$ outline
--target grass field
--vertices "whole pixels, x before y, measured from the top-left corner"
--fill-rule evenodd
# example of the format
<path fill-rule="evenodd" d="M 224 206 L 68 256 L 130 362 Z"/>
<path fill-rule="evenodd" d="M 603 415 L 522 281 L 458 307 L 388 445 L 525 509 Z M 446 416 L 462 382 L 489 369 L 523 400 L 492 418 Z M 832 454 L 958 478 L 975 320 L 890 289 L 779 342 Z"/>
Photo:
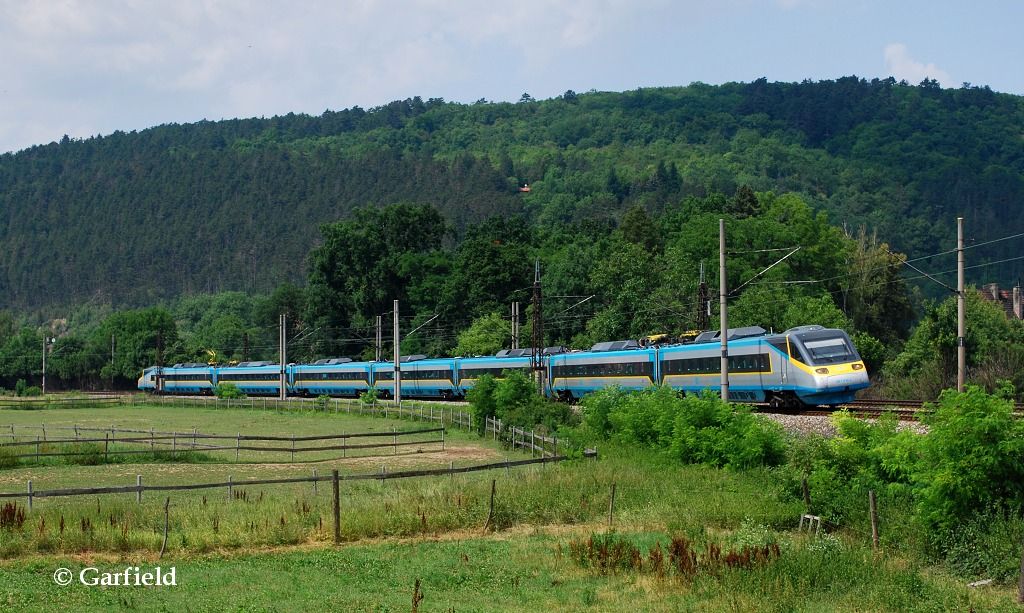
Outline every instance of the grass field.
<path fill-rule="evenodd" d="M 962 581 L 889 549 L 873 555 L 867 537 L 854 531 L 819 540 L 795 531 L 803 505 L 770 469 L 735 472 L 675 464 L 650 451 L 611 447 L 597 460 L 577 460 L 562 465 L 398 481 L 345 482 L 342 489 L 342 546 L 332 544 L 329 488 L 324 483 L 315 495 L 310 485 L 237 488 L 231 500 L 224 491 L 172 492 L 167 553 L 159 565 L 176 567 L 177 588 L 55 586 L 52 576 L 55 568 L 119 570 L 129 565 L 156 566 L 163 530 L 163 498 L 148 495 L 140 506 L 132 495 L 39 500 L 21 529 L 0 529 L 0 609 L 50 611 L 63 606 L 81 610 L 316 610 L 411 611 L 414 581 L 422 581 L 421 611 L 593 610 L 864 611 L 1016 610 L 1010 588 L 967 589 Z M 444 466 L 518 457 L 491 441 L 451 430 L 445 451 L 326 461 L 318 463 L 233 463 L 66 465 L 0 470 L 0 491 L 22 491 L 26 479 L 33 478 L 37 489 L 73 485 L 133 484 L 136 474 L 145 474 L 146 483 L 177 483 L 309 474 L 312 468 L 370 473 L 386 466 Z M 411 429 L 418 423 L 343 415 L 232 410 L 125 407 L 81 410 L 0 411 L 0 437 L 5 424 L 116 424 L 123 427 L 278 434 Z M 752 532 L 781 544 L 779 559 L 750 569 L 728 569 L 687 579 L 626 570 L 605 574 L 578 565 L 568 554 L 570 541 L 605 532 L 611 483 L 617 485 L 614 518 L 617 533 L 649 545 L 681 534 L 695 543 L 732 547 Z M 495 532 L 483 533 L 492 478 L 496 480 Z M 883 516 L 883 527 L 898 529 L 898 518 Z"/>

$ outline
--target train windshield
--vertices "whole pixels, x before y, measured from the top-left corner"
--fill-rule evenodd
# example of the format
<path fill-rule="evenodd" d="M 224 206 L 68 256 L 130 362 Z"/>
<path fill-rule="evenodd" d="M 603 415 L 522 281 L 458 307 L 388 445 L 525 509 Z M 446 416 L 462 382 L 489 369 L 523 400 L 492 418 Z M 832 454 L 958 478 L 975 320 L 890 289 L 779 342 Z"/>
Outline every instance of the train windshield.
<path fill-rule="evenodd" d="M 800 350 L 801 355 L 809 365 L 823 365 L 859 361 L 860 357 L 846 334 L 841 332 L 832 331 L 824 334 L 820 332 L 796 336 Z"/>

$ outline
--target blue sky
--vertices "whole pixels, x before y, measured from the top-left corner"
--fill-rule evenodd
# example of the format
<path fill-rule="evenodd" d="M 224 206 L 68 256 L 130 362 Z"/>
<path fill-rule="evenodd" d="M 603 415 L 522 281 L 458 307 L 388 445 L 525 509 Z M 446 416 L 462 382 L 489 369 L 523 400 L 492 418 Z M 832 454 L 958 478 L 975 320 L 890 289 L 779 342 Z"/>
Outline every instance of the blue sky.
<path fill-rule="evenodd" d="M 928 76 L 951 88 L 965 82 L 1023 95 L 1024 2 L 1017 0 L 977 1 L 775 0 L 523 0 L 508 2 L 423 0 L 291 1 L 0 0 L 0 153 L 70 136 L 77 138 L 168 123 L 342 109 L 355 105 L 369 107 L 416 95 L 456 101 L 517 100 L 524 91 L 542 99 L 573 90 L 619 91 L 638 87 L 749 81 L 763 76 L 773 81 L 821 80 L 854 74 L 867 78 L 892 76 L 915 83 Z"/>

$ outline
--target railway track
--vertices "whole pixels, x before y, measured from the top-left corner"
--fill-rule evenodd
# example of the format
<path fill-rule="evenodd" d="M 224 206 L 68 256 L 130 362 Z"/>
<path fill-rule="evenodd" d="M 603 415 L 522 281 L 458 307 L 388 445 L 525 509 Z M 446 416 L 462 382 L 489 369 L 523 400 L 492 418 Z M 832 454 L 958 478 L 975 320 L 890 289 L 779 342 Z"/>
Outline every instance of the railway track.
<path fill-rule="evenodd" d="M 885 413 L 894 413 L 898 419 L 904 421 L 919 421 L 922 416 L 932 412 L 923 406 L 930 401 L 914 400 L 874 399 L 855 401 L 829 408 L 814 408 L 795 411 L 793 414 L 804 416 L 828 416 L 838 410 L 846 410 L 858 417 L 878 418 Z M 1017 419 L 1024 418 L 1024 403 L 1015 403 L 1014 412 Z"/>

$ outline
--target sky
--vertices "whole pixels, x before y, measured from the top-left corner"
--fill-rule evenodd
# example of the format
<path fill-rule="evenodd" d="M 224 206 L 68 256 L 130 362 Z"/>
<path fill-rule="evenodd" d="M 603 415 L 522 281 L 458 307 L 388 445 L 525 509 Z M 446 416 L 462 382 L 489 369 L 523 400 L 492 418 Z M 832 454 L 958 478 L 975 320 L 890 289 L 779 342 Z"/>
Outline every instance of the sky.
<path fill-rule="evenodd" d="M 943 86 L 986 85 L 999 92 L 1024 94 L 1024 34 L 1024 0 L 560 0 L 475 1 L 415 0 L 336 0 L 331 2 L 258 0 L 0 0 L 0 154 L 55 140 L 142 129 L 160 124 L 296 113 L 317 114 L 358 105 L 367 108 L 414 96 L 462 102 L 518 100 L 524 92 L 540 100 L 572 91 L 621 91 L 640 87 L 747 82 L 764 76 L 771 81 L 823 80 L 852 75 L 868 78 L 893 76 L 914 83 L 933 77 Z"/>

